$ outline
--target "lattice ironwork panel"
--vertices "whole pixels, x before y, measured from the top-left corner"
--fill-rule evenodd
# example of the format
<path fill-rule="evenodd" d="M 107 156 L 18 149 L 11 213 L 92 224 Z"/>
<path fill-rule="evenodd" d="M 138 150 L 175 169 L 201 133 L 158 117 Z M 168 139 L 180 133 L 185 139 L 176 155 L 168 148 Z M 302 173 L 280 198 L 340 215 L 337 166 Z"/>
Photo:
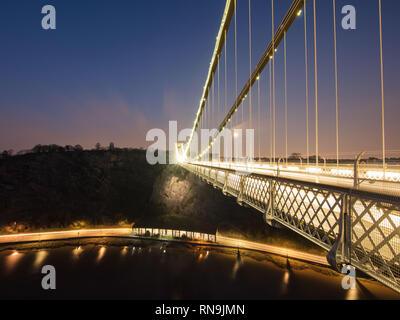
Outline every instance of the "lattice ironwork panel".
<path fill-rule="evenodd" d="M 352 224 L 352 259 L 368 271 L 372 272 L 383 278 L 391 283 L 400 290 L 400 206 L 378 201 L 353 196 L 351 200 Z"/>
<path fill-rule="evenodd" d="M 343 206 L 344 195 L 343 194 L 321 189 L 315 189 L 304 185 L 279 181 L 275 181 L 273 189 L 274 198 L 273 203 L 273 210 L 272 214 L 277 218 L 295 227 L 300 231 L 327 245 L 332 246 L 336 240 L 339 232 L 339 225 L 341 210 Z"/>
<path fill-rule="evenodd" d="M 265 212 L 268 208 L 270 196 L 270 182 L 265 178 L 249 176 L 246 176 L 244 182 L 242 200 L 258 208 L 261 212 Z"/>
<path fill-rule="evenodd" d="M 321 186 L 314 186 L 306 183 L 253 175 L 243 175 L 223 170 L 190 165 L 184 167 L 212 183 L 217 182 L 218 187 L 223 188 L 226 182 L 226 191 L 234 196 L 239 196 L 242 187 L 241 200 L 253 206 L 262 212 L 267 212 L 273 218 L 320 245 L 329 250 L 338 238 L 340 218 L 345 213 L 351 213 L 351 224 L 348 229 L 351 234 L 351 242 L 344 241 L 344 245 L 348 245 L 351 253 L 351 263 L 359 269 L 367 273 L 400 293 L 400 205 L 397 201 L 392 203 L 380 199 L 376 200 L 372 195 L 364 194 L 360 196 Z M 346 231 L 347 230 L 346 221 L 344 221 Z"/>
<path fill-rule="evenodd" d="M 237 174 L 230 173 L 228 174 L 227 187 L 227 191 L 231 194 L 235 196 L 238 196 L 240 191 L 240 186 L 241 176 Z"/>
<path fill-rule="evenodd" d="M 217 170 L 216 169 L 212 169 L 210 173 L 209 180 L 210 183 L 214 183 L 216 179 L 217 174 Z"/>
<path fill-rule="evenodd" d="M 204 174 L 204 178 L 205 178 L 208 183 L 210 179 L 211 169 L 205 168 Z"/>
<path fill-rule="evenodd" d="M 223 188 L 223 187 L 225 183 L 225 178 L 227 173 L 223 171 L 218 171 L 217 176 L 217 186 L 221 188 Z"/>

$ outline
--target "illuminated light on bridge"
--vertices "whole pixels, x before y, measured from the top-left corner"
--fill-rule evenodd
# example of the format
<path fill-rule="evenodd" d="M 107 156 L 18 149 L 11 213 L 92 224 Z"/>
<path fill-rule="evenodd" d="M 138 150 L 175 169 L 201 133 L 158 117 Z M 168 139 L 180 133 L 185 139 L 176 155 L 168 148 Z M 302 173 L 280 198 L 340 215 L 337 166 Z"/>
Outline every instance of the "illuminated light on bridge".
<path fill-rule="evenodd" d="M 318 88 L 317 11 L 315 0 L 293 0 L 278 28 L 274 24 L 274 0 L 271 0 L 272 33 L 271 40 L 254 69 L 252 67 L 251 0 L 249 2 L 249 48 L 250 75 L 242 90 L 237 89 L 237 38 L 236 1 L 227 0 L 225 9 L 199 107 L 195 118 L 191 136 L 185 144 L 176 149 L 180 165 L 221 190 L 225 195 L 236 197 L 239 204 L 249 206 L 263 214 L 266 222 L 272 225 L 278 223 L 294 231 L 328 251 L 328 259 L 332 266 L 349 263 L 400 293 L 400 166 L 387 158 L 384 105 L 382 26 L 381 0 L 376 0 L 378 4 L 380 52 L 380 85 L 381 103 L 379 107 L 381 112 L 382 142 L 380 156 L 365 157 L 363 150 L 355 150 L 352 156 L 340 155 L 339 132 L 339 72 L 337 55 L 336 22 L 336 1 L 332 0 L 334 47 L 335 83 L 335 158 L 323 157 L 319 148 Z M 296 19 L 304 19 L 304 31 L 306 106 L 306 135 L 307 155 L 294 161 L 288 157 L 287 100 L 287 34 Z M 193 137 L 203 129 L 216 128 L 219 134 L 225 129 L 235 129 L 239 125 L 247 125 L 258 133 L 259 147 L 257 161 L 253 157 L 241 159 L 214 155 L 217 136 L 211 138 L 204 149 L 192 154 L 191 145 Z M 220 78 L 216 76 L 224 55 L 226 62 L 228 34 L 232 18 L 234 22 L 235 51 L 232 58 L 235 62 L 235 94 L 230 110 L 227 105 L 226 92 L 223 116 L 218 118 L 214 101 L 214 84 L 217 80 L 219 90 Z M 284 155 L 277 155 L 275 57 L 279 46 L 283 46 L 285 103 Z M 307 20 L 307 5 L 311 1 L 312 8 L 314 47 L 315 156 L 310 157 L 309 132 L 309 100 Z M 259 120 L 258 127 L 252 125 L 253 103 L 252 87 L 256 86 L 259 92 L 262 73 L 268 67 L 269 74 L 269 120 L 266 124 L 269 130 L 269 137 L 261 141 L 261 125 Z M 270 146 L 270 154 L 261 151 L 261 144 Z M 245 101 L 248 101 L 248 119 L 244 119 Z M 261 104 L 258 93 L 258 113 Z M 239 138 L 238 133 L 234 133 L 233 138 Z M 225 62 L 225 75 L 228 68 Z"/>
<path fill-rule="evenodd" d="M 368 179 L 377 180 L 385 180 L 389 181 L 398 182 L 400 181 L 400 173 L 391 172 L 375 171 L 368 171 L 366 172 L 366 176 Z"/>
<path fill-rule="evenodd" d="M 349 177 L 353 177 L 354 173 L 354 171 L 353 170 L 345 169 L 331 169 L 332 176 L 333 175 L 338 176 Z"/>

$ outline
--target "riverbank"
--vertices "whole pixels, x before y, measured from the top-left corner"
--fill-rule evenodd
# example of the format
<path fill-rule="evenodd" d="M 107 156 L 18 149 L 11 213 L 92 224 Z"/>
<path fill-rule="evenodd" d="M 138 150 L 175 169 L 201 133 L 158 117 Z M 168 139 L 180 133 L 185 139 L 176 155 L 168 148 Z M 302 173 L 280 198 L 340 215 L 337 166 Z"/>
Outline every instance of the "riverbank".
<path fill-rule="evenodd" d="M 131 228 L 104 228 L 100 229 L 68 230 L 22 234 L 0 235 L 0 245 L 16 245 L 24 243 L 33 243 L 37 242 L 75 239 L 98 238 L 102 237 L 117 238 L 155 240 L 165 242 L 177 242 L 188 243 L 201 246 L 203 245 L 230 248 L 237 248 L 266 253 L 273 254 L 289 258 L 321 265 L 328 266 L 328 264 L 325 257 L 291 249 L 238 239 L 232 238 L 217 234 L 214 241 L 205 241 L 166 237 L 159 236 L 155 237 L 134 234 Z M 181 230 L 172 230 L 180 234 Z"/>

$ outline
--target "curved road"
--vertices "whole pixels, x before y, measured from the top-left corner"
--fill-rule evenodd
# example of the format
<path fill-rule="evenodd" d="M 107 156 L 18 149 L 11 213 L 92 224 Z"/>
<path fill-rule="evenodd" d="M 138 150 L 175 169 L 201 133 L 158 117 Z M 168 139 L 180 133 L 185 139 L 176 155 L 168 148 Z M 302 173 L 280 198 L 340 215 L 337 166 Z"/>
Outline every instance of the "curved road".
<path fill-rule="evenodd" d="M 81 238 L 112 237 L 135 238 L 145 238 L 133 235 L 131 228 L 107 228 L 103 229 L 71 230 L 62 231 L 20 234 L 0 235 L 0 244 L 15 244 L 27 242 L 35 242 L 55 240 L 61 240 Z M 273 246 L 266 244 L 231 238 L 218 235 L 216 236 L 217 242 L 215 243 L 196 241 L 183 241 L 197 244 L 210 245 L 259 251 L 278 255 L 304 261 L 315 263 L 326 266 L 329 266 L 325 257 L 311 254 L 305 252 L 279 247 Z M 159 240 L 171 242 L 171 239 L 164 239 L 160 238 Z"/>

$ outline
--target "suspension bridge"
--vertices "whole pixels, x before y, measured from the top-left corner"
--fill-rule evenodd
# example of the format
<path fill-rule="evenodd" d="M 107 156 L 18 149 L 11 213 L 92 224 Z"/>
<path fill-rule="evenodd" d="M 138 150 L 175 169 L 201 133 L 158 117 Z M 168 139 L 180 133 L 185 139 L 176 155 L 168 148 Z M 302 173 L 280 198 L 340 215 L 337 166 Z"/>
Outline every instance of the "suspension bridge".
<path fill-rule="evenodd" d="M 278 1 L 265 0 L 271 31 L 270 38 L 258 62 L 254 64 L 253 54 L 252 17 L 255 0 L 227 0 L 206 80 L 191 133 L 186 142 L 177 145 L 176 156 L 180 165 L 214 186 L 228 196 L 236 197 L 239 204 L 251 207 L 263 214 L 265 221 L 272 226 L 285 226 L 326 250 L 328 262 L 336 269 L 345 264 L 350 264 L 400 293 L 400 164 L 399 159 L 388 156 L 389 152 L 386 147 L 382 5 L 382 0 L 375 0 L 376 14 L 379 38 L 377 44 L 379 55 L 377 59 L 379 100 L 379 119 L 381 150 L 372 153 L 364 150 L 354 150 L 354 154 L 341 152 L 340 137 L 340 72 L 337 39 L 339 24 L 337 20 L 338 9 L 336 0 L 323 0 L 325 6 L 328 2 L 332 21 L 318 21 L 318 7 L 323 2 L 316 0 L 296 0 L 290 1 L 282 20 L 276 23 Z M 304 54 L 304 79 L 295 79 L 304 83 L 304 110 L 296 116 L 298 123 L 305 121 L 305 156 L 295 152 L 289 156 L 289 143 L 288 104 L 290 93 L 288 86 L 288 35 L 295 24 L 299 29 L 299 19 L 303 20 L 301 24 L 305 45 L 295 48 L 296 52 Z M 331 120 L 335 125 L 331 154 L 322 154 L 320 135 L 325 124 L 320 122 L 319 77 L 324 74 L 318 64 L 318 29 L 327 26 L 332 30 L 332 55 L 334 98 L 332 104 L 335 117 Z M 239 27 L 245 28 L 248 35 L 248 58 L 246 62 L 238 61 L 238 43 Z M 241 156 L 242 143 L 235 129 L 252 129 L 256 143 L 246 143 L 246 157 Z M 238 64 L 249 66 L 247 79 L 239 92 Z M 238 20 L 239 2 L 248 15 L 248 23 L 239 25 Z M 232 145 L 224 132 L 234 132 L 227 136 L 233 140 L 233 152 L 228 152 L 219 142 L 224 136 L 224 145 Z M 198 138 L 205 129 L 212 129 L 208 135 L 205 144 L 198 146 Z M 284 116 L 279 118 L 277 107 L 279 96 L 284 100 L 279 102 Z M 279 77 L 283 88 L 281 96 L 277 94 Z M 282 53 L 279 58 L 283 67 L 278 72 L 278 53 Z M 233 99 L 228 97 L 232 91 Z M 229 109 L 228 100 L 232 100 Z M 363 121 L 362 115 L 357 121 Z"/>

